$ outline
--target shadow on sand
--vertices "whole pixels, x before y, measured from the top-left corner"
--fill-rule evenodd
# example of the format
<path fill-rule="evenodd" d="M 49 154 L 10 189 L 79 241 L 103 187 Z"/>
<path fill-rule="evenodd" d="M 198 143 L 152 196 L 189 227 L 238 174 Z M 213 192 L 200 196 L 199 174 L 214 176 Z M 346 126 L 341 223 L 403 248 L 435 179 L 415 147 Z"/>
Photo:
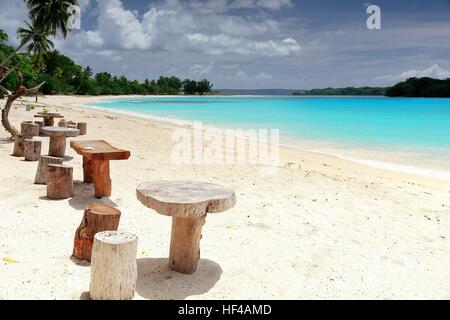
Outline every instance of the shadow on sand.
<path fill-rule="evenodd" d="M 210 260 L 205 259 L 201 259 L 195 273 L 189 275 L 179 273 L 172 271 L 168 268 L 168 258 L 144 258 L 137 260 L 138 276 L 136 288 L 136 293 L 147 299 L 170 300 L 172 299 L 181 300 L 193 295 L 197 295 L 205 293 L 212 289 L 221 277 L 222 271 L 220 265 Z"/>
<path fill-rule="evenodd" d="M 91 204 L 98 203 L 104 204 L 113 207 L 117 207 L 117 204 L 108 198 L 96 199 L 94 196 L 94 188 L 92 184 L 86 184 L 81 181 L 74 181 L 73 188 L 73 197 L 68 200 L 69 205 L 73 208 L 77 210 L 84 210 L 87 206 Z M 67 201 L 65 200 L 54 200 L 50 199 L 45 196 L 42 196 L 38 199 L 48 201 Z"/>
<path fill-rule="evenodd" d="M 96 199 L 94 196 L 94 189 L 93 184 L 87 184 L 82 181 L 74 181 L 74 190 L 73 197 L 69 201 L 70 206 L 77 210 L 83 210 L 89 205 L 95 203 L 101 203 L 113 207 L 117 207 L 117 204 L 108 198 Z"/>

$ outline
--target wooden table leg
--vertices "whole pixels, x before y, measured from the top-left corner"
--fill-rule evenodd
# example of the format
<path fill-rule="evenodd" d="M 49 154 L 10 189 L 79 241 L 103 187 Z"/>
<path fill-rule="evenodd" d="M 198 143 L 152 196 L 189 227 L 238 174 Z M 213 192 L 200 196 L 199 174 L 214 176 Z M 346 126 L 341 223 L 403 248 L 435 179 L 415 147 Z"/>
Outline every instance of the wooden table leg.
<path fill-rule="evenodd" d="M 49 156 L 58 157 L 62 158 L 65 156 L 66 142 L 66 137 L 64 136 L 51 136 L 50 138 L 49 151 Z"/>
<path fill-rule="evenodd" d="M 92 183 L 93 181 L 93 162 L 84 156 L 83 157 L 83 167 L 84 183 Z"/>
<path fill-rule="evenodd" d="M 93 160 L 93 178 L 95 193 L 95 197 L 99 199 L 103 197 L 107 197 L 111 196 L 111 186 L 110 171 L 110 167 L 109 160 Z"/>
<path fill-rule="evenodd" d="M 198 262 L 200 258 L 200 243 L 202 227 L 205 223 L 206 215 L 198 218 L 180 218 L 172 217 L 172 224 L 171 239 L 169 259 L 169 268 L 174 271 L 187 274 L 193 274 L 197 268 Z"/>

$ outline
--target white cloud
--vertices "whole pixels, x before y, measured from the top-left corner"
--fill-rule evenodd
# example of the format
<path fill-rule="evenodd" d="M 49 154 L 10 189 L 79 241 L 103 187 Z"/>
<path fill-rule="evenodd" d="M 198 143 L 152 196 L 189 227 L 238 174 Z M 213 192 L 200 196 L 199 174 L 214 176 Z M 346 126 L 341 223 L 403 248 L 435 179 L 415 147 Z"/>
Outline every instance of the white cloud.
<path fill-rule="evenodd" d="M 390 75 L 377 77 L 375 80 L 382 80 L 396 82 L 403 81 L 409 78 L 414 77 L 420 78 L 421 77 L 427 77 L 439 79 L 443 79 L 450 78 L 450 71 L 442 69 L 436 63 L 430 67 L 422 70 L 415 70 L 415 69 L 403 72 L 403 73 L 395 75 Z"/>
<path fill-rule="evenodd" d="M 258 81 L 262 81 L 269 80 L 273 78 L 271 75 L 264 72 L 262 72 L 258 74 L 255 77 L 255 79 Z"/>
<path fill-rule="evenodd" d="M 192 65 L 189 69 L 189 73 L 195 77 L 200 78 L 210 75 L 214 67 L 214 63 L 212 62 L 206 65 L 200 64 L 196 64 Z"/>
<path fill-rule="evenodd" d="M 10 43 L 16 46 L 19 42 L 16 37 L 17 37 L 16 31 L 20 27 L 24 25 L 24 20 L 28 19 L 28 12 L 25 4 L 23 1 L 11 0 L 0 0 L 0 28 L 7 32 L 9 36 Z"/>
<path fill-rule="evenodd" d="M 213 55 L 230 54 L 264 56 L 287 56 L 299 54 L 301 49 L 297 41 L 292 38 L 276 40 L 270 38 L 280 37 L 279 23 L 272 19 L 255 20 L 254 18 L 220 14 L 214 14 L 204 15 L 183 6 L 178 2 L 173 0 L 158 7 L 152 7 L 139 19 L 138 15 L 124 8 L 123 3 L 119 0 L 97 0 L 99 14 L 96 29 L 78 31 L 73 34 L 74 40 L 63 44 L 69 46 L 73 46 L 79 49 L 131 50 L 183 52 L 193 52 Z M 227 1 L 221 1 L 222 5 L 227 5 Z M 195 6 L 197 2 L 193 1 L 191 5 Z"/>
<path fill-rule="evenodd" d="M 295 6 L 291 0 L 235 0 L 230 3 L 230 8 L 236 9 L 251 8 L 251 9 L 260 8 L 272 10 L 279 10 L 284 7 L 286 7 L 291 8 Z"/>
<path fill-rule="evenodd" d="M 191 8 L 198 12 L 206 14 L 215 13 L 225 13 L 231 10 L 244 9 L 263 9 L 270 10 L 274 11 L 279 10 L 285 7 L 290 8 L 294 7 L 294 3 L 290 0 L 190 0 L 188 3 Z"/>

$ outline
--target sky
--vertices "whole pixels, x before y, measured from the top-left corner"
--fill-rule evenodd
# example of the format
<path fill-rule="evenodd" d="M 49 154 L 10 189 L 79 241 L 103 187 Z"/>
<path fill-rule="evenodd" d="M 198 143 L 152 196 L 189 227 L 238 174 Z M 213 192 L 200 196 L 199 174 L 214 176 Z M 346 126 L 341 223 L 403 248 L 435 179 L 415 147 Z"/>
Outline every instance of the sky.
<path fill-rule="evenodd" d="M 207 78 L 218 88 L 260 89 L 267 88 L 301 89 L 354 86 L 388 86 L 412 76 L 428 76 L 436 78 L 450 78 L 450 0 L 379 0 L 375 1 L 361 0 L 165 0 L 156 1 L 135 0 L 78 0 L 81 11 L 81 29 L 73 31 L 66 39 L 55 38 L 56 48 L 83 66 L 89 66 L 96 72 L 104 71 L 138 80 L 157 78 L 161 75 L 195 79 Z M 22 0 L 0 0 L 0 27 L 9 33 L 11 44 L 16 44 L 16 31 L 27 17 L 27 9 Z M 366 11 L 369 5 L 378 5 L 381 10 L 381 30 L 367 29 L 366 21 L 370 15 Z"/>

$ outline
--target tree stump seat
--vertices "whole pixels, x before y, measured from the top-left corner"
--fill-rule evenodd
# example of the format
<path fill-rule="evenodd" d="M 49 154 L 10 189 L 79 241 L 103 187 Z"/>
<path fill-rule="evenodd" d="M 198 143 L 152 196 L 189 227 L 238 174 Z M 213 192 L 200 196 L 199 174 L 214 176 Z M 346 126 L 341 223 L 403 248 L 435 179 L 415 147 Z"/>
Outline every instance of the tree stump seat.
<path fill-rule="evenodd" d="M 42 142 L 38 140 L 34 140 L 26 139 L 24 141 L 24 153 L 25 161 L 37 161 L 40 159 Z"/>
<path fill-rule="evenodd" d="M 121 213 L 119 210 L 109 206 L 101 204 L 92 204 L 85 208 L 83 217 L 81 222 L 75 233 L 74 241 L 73 256 L 81 260 L 91 261 L 91 256 L 94 237 L 96 233 L 106 231 L 116 231 L 119 224 Z"/>
<path fill-rule="evenodd" d="M 160 214 L 172 217 L 172 226 L 169 259 L 169 268 L 177 272 L 190 274 L 196 271 L 200 257 L 200 243 L 202 227 L 208 213 L 217 213 L 225 211 L 233 207 L 236 202 L 235 192 L 229 188 L 210 183 L 183 181 L 155 181 L 153 182 L 144 182 L 137 187 L 137 198 L 143 204 L 149 208 L 153 209 Z"/>
<path fill-rule="evenodd" d="M 73 196 L 73 167 L 63 165 L 53 164 L 49 164 L 47 167 L 47 198 L 54 200 L 65 199 L 69 198 Z"/>
<path fill-rule="evenodd" d="M 80 131 L 80 135 L 86 135 L 87 133 L 87 123 L 85 122 L 78 122 L 77 125 L 77 127 Z"/>
<path fill-rule="evenodd" d="M 34 123 L 30 121 L 26 121 L 21 123 L 21 135 L 26 138 L 24 139 L 29 139 L 31 138 L 39 135 L 39 131 L 40 131 L 39 125 Z"/>
<path fill-rule="evenodd" d="M 47 183 L 47 166 L 50 164 L 57 164 L 61 165 L 63 164 L 63 160 L 62 158 L 47 156 L 41 155 L 39 161 L 36 174 L 35 177 L 35 184 L 39 184 L 46 185 Z"/>
<path fill-rule="evenodd" d="M 136 259 L 137 253 L 138 239 L 136 235 L 128 233 L 115 231 L 106 231 L 95 234 L 92 252 L 91 269 L 90 294 L 90 298 L 94 300 L 130 300 L 134 298 L 137 278 L 137 264 Z"/>

